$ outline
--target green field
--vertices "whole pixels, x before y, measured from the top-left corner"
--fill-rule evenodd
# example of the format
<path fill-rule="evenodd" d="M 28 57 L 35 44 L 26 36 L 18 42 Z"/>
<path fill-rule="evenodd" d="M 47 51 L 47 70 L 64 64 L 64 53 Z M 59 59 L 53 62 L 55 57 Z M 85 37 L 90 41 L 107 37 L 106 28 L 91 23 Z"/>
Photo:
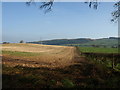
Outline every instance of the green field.
<path fill-rule="evenodd" d="M 97 53 L 118 53 L 118 48 L 104 48 L 92 47 L 79 47 L 79 50 L 84 53 L 84 52 Z"/>

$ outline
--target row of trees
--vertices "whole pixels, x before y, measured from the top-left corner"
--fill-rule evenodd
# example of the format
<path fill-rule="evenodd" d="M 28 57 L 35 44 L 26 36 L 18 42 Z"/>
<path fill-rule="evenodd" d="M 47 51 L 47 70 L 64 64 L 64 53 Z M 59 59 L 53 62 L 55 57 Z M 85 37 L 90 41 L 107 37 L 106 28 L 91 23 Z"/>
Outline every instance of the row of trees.
<path fill-rule="evenodd" d="M 9 44 L 11 42 L 3 42 L 3 44 Z M 20 41 L 18 42 L 20 43 L 24 43 L 24 41 L 22 40 Z"/>

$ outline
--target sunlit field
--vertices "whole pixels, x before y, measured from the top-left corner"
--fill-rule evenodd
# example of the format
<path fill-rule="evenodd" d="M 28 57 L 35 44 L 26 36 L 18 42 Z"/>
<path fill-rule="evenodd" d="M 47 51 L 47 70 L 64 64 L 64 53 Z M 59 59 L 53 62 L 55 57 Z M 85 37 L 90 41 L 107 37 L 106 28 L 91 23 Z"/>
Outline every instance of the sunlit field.
<path fill-rule="evenodd" d="M 118 48 L 105 48 L 93 47 L 81 47 L 78 49 L 82 52 L 87 52 L 91 53 L 89 52 L 94 53 L 119 53 L 118 50 Z"/>
<path fill-rule="evenodd" d="M 120 82 L 119 73 L 119 61 L 118 59 L 117 64 L 114 65 L 114 69 L 112 66 L 112 63 L 110 58 L 106 60 L 108 62 L 104 62 L 104 58 L 100 58 L 101 56 L 97 57 L 96 59 L 96 55 L 92 54 L 88 55 L 80 51 L 82 50 L 83 52 L 83 48 L 70 47 L 66 46 L 57 46 L 33 44 L 4 44 L 2 48 L 3 74 L 3 88 L 84 88 L 89 88 L 110 87 L 119 87 Z M 98 62 L 97 58 L 98 59 L 100 60 Z"/>
<path fill-rule="evenodd" d="M 26 65 L 28 66 L 29 64 L 35 67 L 43 66 L 54 67 L 61 66 L 61 67 L 65 65 L 71 64 L 74 58 L 74 53 L 75 49 L 74 47 L 58 46 L 47 45 L 31 44 L 4 44 L 2 48 L 3 58 L 5 57 L 6 59 L 5 61 L 3 60 L 3 63 L 7 63 L 11 65 L 10 66 L 15 65 L 13 66 L 18 65 L 22 65 L 22 63 L 24 67 Z M 10 63 L 8 59 L 12 59 L 15 61 L 10 60 Z M 18 62 L 20 63 L 17 63 Z M 12 62 L 12 65 L 11 64 Z"/>

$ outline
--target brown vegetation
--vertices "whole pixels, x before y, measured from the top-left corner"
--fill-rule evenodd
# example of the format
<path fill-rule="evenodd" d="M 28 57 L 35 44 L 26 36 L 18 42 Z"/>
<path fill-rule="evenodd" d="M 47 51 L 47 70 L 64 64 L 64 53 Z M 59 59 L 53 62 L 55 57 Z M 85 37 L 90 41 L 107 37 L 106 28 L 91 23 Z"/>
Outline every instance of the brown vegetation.
<path fill-rule="evenodd" d="M 19 65 L 23 66 L 36 67 L 62 67 L 70 65 L 77 62 L 78 58 L 82 60 L 83 58 L 78 55 L 76 51 L 76 48 L 74 47 L 58 46 L 46 45 L 30 44 L 6 44 L 8 45 L 3 45 L 2 50 L 3 48 L 3 64 L 6 64 L 10 66 L 14 66 Z M 23 53 L 24 52 L 30 52 L 25 54 L 27 55 L 20 55 L 18 54 L 16 55 L 17 52 Z M 10 55 L 11 51 L 16 54 L 11 54 Z M 6 52 L 8 51 L 8 53 L 4 53 Z M 10 54 L 9 52 L 10 50 Z"/>

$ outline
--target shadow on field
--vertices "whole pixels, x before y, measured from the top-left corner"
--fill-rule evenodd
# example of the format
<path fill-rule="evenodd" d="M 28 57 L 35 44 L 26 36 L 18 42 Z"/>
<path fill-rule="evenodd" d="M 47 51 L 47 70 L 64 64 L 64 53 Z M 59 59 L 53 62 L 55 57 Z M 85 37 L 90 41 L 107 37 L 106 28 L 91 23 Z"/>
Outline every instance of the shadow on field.
<path fill-rule="evenodd" d="M 103 66 L 99 64 L 90 63 L 86 62 L 82 62 L 80 63 L 75 64 L 62 68 L 53 68 L 55 69 L 44 67 L 36 68 L 24 67 L 20 66 L 12 67 L 5 67 L 7 66 L 3 65 L 3 88 L 101 88 L 99 87 L 104 88 L 102 87 L 109 88 L 120 87 L 120 77 L 119 79 L 120 73 L 118 72 L 116 72 L 112 70 L 110 70 Z"/>

